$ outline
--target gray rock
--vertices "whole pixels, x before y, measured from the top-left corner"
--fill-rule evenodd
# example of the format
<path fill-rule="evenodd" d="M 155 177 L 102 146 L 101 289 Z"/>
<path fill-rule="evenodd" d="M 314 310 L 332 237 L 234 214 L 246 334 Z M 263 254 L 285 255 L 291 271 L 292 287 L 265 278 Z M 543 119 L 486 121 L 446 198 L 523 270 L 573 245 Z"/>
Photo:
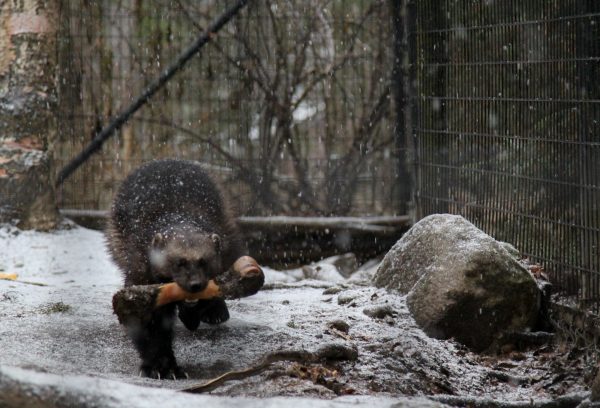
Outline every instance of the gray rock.
<path fill-rule="evenodd" d="M 328 322 L 327 326 L 334 329 L 338 330 L 343 333 L 347 334 L 350 328 L 350 325 L 345 321 L 341 319 L 337 319 L 332 321 Z"/>
<path fill-rule="evenodd" d="M 380 259 L 373 259 L 368 261 L 362 265 L 348 278 L 348 282 L 354 283 L 367 284 L 371 283 L 380 263 Z"/>
<path fill-rule="evenodd" d="M 328 295 L 337 294 L 343 291 L 344 290 L 342 287 L 336 286 L 335 287 L 331 287 L 327 289 L 326 289 L 321 293 L 324 295 Z"/>
<path fill-rule="evenodd" d="M 395 313 L 393 309 L 390 305 L 380 305 L 374 306 L 364 308 L 363 311 L 364 314 L 375 319 L 382 319 L 388 316 L 393 316 Z"/>
<path fill-rule="evenodd" d="M 330 361 L 355 361 L 358 357 L 358 352 L 356 347 L 349 346 L 343 343 L 329 343 L 319 348 L 315 353 L 321 358 Z"/>
<path fill-rule="evenodd" d="M 535 323 L 539 311 L 541 295 L 533 278 L 507 249 L 506 245 L 497 241 L 477 228 L 461 216 L 440 214 L 427 217 L 417 223 L 397 242 L 384 259 L 373 280 L 377 286 L 393 289 L 408 295 L 408 306 L 416 321 L 429 336 L 440 338 L 453 338 L 473 349 L 479 351 L 486 349 L 501 332 L 525 330 Z"/>
<path fill-rule="evenodd" d="M 347 292 L 343 292 L 338 295 L 338 305 L 345 305 L 350 303 L 357 297 L 356 293 Z"/>
<path fill-rule="evenodd" d="M 358 268 L 358 263 L 356 255 L 353 253 L 348 253 L 340 255 L 329 258 L 330 262 L 337 268 L 340 274 L 346 278 L 350 277 Z"/>
<path fill-rule="evenodd" d="M 511 244 L 507 242 L 499 241 L 500 244 L 506 249 L 508 253 L 516 259 L 520 259 L 521 255 L 520 251 Z"/>

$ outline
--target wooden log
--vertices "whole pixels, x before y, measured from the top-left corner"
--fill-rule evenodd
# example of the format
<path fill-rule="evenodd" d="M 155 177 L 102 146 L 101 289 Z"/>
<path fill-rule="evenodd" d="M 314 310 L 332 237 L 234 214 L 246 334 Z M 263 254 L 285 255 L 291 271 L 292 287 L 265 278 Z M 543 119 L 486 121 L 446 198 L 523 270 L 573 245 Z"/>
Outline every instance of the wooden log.
<path fill-rule="evenodd" d="M 237 220 L 244 235 L 249 249 L 259 262 L 270 266 L 286 268 L 317 261 L 326 257 L 352 251 L 362 261 L 385 253 L 410 226 L 410 216 L 320 217 L 273 216 L 271 217 L 243 216 Z M 101 228 L 109 212 L 104 211 L 63 209 L 61 214 L 72 218 L 82 225 L 92 228 Z M 269 242 L 269 249 L 265 248 L 265 242 Z"/>
<path fill-rule="evenodd" d="M 400 228 L 406 228 L 410 226 L 410 216 L 384 216 L 362 217 L 311 217 L 289 216 L 272 216 L 268 217 L 252 216 L 243 216 L 238 218 L 238 222 L 241 227 L 248 230 L 256 229 L 275 228 L 284 230 L 289 229 L 301 229 L 316 230 L 327 229 L 336 230 L 343 229 L 351 231 L 364 232 L 383 233 L 383 234 L 396 232 Z M 109 211 L 97 210 L 61 209 L 60 213 L 64 216 L 76 219 L 86 219 L 105 220 L 109 215 Z"/>
<path fill-rule="evenodd" d="M 262 270 L 254 259 L 248 256 L 243 256 L 237 260 L 227 272 L 210 281 L 204 290 L 196 293 L 191 293 L 184 290 L 176 283 L 145 285 L 135 285 L 123 288 L 113 296 L 113 310 L 118 317 L 120 323 L 124 324 L 133 320 L 142 321 L 151 317 L 150 311 L 161 306 L 175 302 L 184 301 L 190 301 L 220 297 L 231 299 L 250 296 L 258 292 L 264 283 L 264 275 Z"/>
<path fill-rule="evenodd" d="M 281 230 L 291 229 L 314 230 L 322 230 L 326 229 L 335 230 L 344 230 L 360 232 L 368 232 L 380 234 L 392 234 L 396 232 L 399 227 L 405 227 L 409 225 L 410 221 L 409 216 L 388 217 L 309 217 L 277 216 L 263 217 L 256 216 L 252 217 L 240 217 L 238 221 L 241 227 L 247 229 L 260 229 L 273 228 Z"/>

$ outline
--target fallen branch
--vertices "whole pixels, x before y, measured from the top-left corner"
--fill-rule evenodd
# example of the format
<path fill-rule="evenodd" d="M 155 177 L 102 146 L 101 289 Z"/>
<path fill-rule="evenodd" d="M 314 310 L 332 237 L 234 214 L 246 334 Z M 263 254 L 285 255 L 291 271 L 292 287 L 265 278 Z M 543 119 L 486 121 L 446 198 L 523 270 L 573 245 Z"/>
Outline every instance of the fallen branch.
<path fill-rule="evenodd" d="M 492 370 L 487 373 L 488 377 L 494 378 L 502 382 L 517 386 L 528 385 L 535 381 L 532 378 L 520 376 L 516 376 L 502 371 Z"/>
<path fill-rule="evenodd" d="M 202 384 L 191 386 L 180 391 L 191 393 L 203 393 L 212 391 L 228 381 L 237 380 L 241 380 L 260 373 L 276 362 L 286 361 L 301 362 L 311 362 L 316 361 L 316 354 L 305 351 L 279 351 L 273 353 L 267 354 L 258 364 L 242 370 L 226 372 L 222 375 Z"/>
<path fill-rule="evenodd" d="M 19 280 L 15 280 L 12 282 L 29 285 L 40 286 L 44 287 L 48 286 L 47 284 L 39 282 L 27 281 Z"/>
<path fill-rule="evenodd" d="M 496 342 L 496 348 L 499 350 L 501 346 L 508 345 L 513 345 L 518 350 L 525 350 L 534 347 L 540 347 L 552 343 L 555 337 L 554 333 L 540 331 L 538 332 L 506 332 L 501 335 Z"/>
<path fill-rule="evenodd" d="M 0 273 L 0 280 L 7 280 L 13 282 L 24 284 L 39 286 L 47 286 L 49 285 L 43 283 L 37 282 L 18 280 L 18 274 L 14 273 L 2 273 L 4 272 Z"/>
<path fill-rule="evenodd" d="M 255 365 L 242 370 L 228 372 L 205 383 L 185 388 L 179 391 L 191 393 L 203 393 L 212 391 L 228 381 L 245 379 L 251 376 L 259 374 L 275 363 L 285 361 L 297 362 L 305 364 L 328 360 L 354 360 L 358 357 L 355 349 L 341 344 L 329 344 L 322 347 L 315 352 L 311 352 L 303 350 L 279 351 L 270 353 L 265 356 Z"/>

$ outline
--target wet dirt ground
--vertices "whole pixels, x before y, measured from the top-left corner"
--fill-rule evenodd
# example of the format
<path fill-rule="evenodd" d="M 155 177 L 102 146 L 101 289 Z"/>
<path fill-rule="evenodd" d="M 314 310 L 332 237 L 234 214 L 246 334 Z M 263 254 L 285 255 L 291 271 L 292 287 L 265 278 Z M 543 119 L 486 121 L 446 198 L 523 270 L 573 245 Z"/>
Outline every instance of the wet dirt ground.
<path fill-rule="evenodd" d="M 196 332 L 187 331 L 178 321 L 174 346 L 179 363 L 189 375 L 189 380 L 152 380 L 138 376 L 138 357 L 111 309 L 111 297 L 121 287 L 121 278 L 106 254 L 101 233 L 80 228 L 48 233 L 23 232 L 6 228 L 0 230 L 0 270 L 18 273 L 20 282 L 0 280 L 0 389 L 35 389 L 36 385 L 82 396 L 89 392 L 91 401 L 110 401 L 95 406 L 138 406 L 148 404 L 138 386 L 167 390 L 179 390 L 205 382 L 226 372 L 255 366 L 264 356 L 281 351 L 298 351 L 322 358 L 317 362 L 277 362 L 258 374 L 225 383 L 209 393 L 217 407 L 226 398 L 236 397 L 238 402 L 257 396 L 270 404 L 282 397 L 293 397 L 297 406 L 317 400 L 330 400 L 336 404 L 374 405 L 363 398 L 377 398 L 377 406 L 422 406 L 439 405 L 431 400 L 441 396 L 468 397 L 512 403 L 545 402 L 570 394 L 582 395 L 587 391 L 593 372 L 587 351 L 555 342 L 522 349 L 515 344 L 502 347 L 499 355 L 477 355 L 451 340 L 437 340 L 428 337 L 418 328 L 407 309 L 405 297 L 372 287 L 356 278 L 354 282 L 326 274 L 316 279 L 301 279 L 297 272 L 284 273 L 266 269 L 267 282 L 263 290 L 255 296 L 228 302 L 232 319 L 219 326 L 201 325 Z M 151 397 L 173 402 L 197 396 L 173 392 Z M 426 397 L 431 399 L 408 399 L 404 397 Z M 115 381 L 126 384 L 112 387 Z M 85 386 L 87 380 L 97 384 Z"/>

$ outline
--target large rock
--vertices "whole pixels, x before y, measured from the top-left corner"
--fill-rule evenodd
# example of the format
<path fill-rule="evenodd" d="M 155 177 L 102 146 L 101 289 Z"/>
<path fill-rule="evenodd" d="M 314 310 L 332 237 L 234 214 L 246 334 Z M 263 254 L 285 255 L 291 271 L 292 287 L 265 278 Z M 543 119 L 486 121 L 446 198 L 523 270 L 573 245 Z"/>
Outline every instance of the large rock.
<path fill-rule="evenodd" d="M 473 349 L 479 351 L 486 349 L 501 332 L 525 330 L 535 323 L 539 311 L 541 294 L 532 276 L 517 260 L 504 243 L 497 241 L 477 228 L 461 216 L 439 214 L 426 217 L 413 226 L 394 246 L 383 260 L 374 278 L 374 282 L 377 286 L 395 290 L 408 295 L 408 306 L 416 321 L 429 336 L 440 338 L 453 338 Z"/>

